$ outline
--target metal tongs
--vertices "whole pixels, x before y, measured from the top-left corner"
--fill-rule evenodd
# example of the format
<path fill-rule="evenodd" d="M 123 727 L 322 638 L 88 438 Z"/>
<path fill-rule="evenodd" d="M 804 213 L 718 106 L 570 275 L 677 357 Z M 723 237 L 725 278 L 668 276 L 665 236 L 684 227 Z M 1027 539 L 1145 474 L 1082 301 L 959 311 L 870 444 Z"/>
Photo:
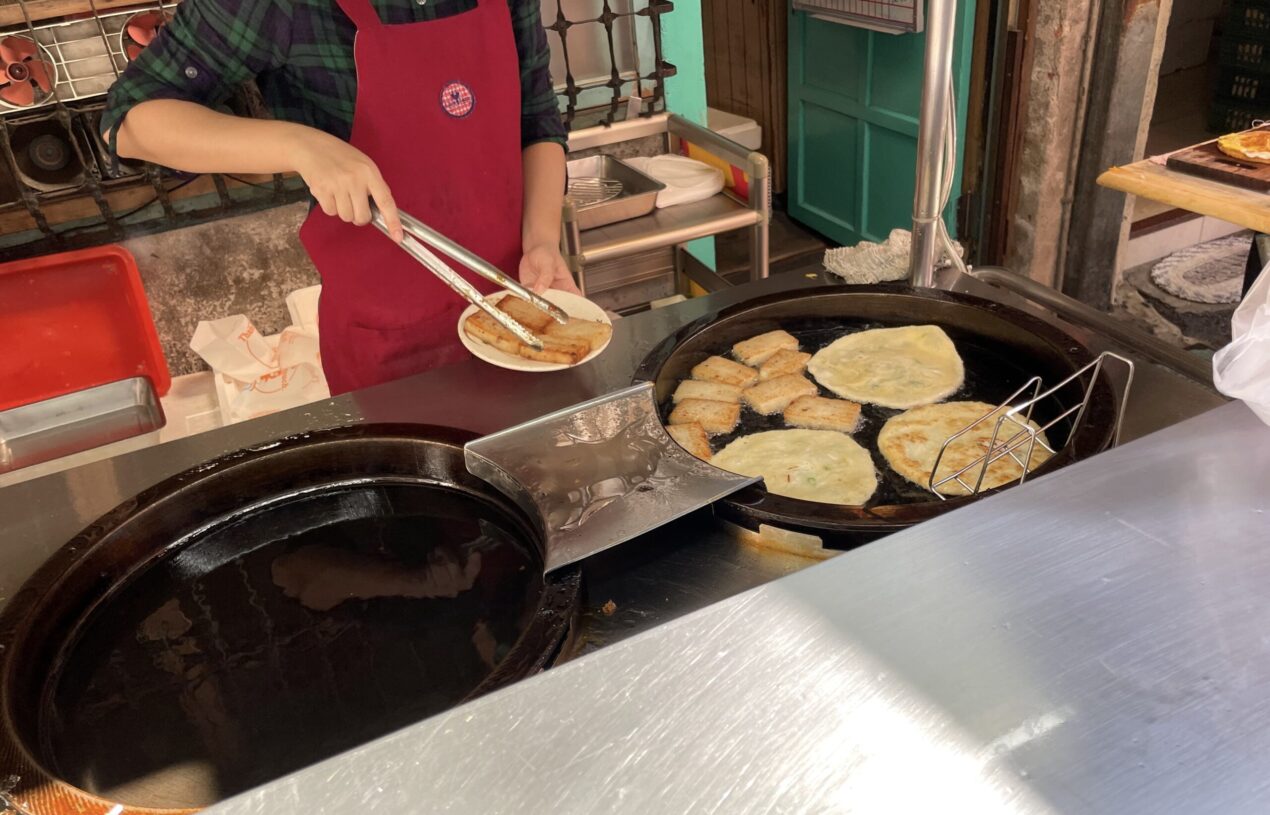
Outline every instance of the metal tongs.
<path fill-rule="evenodd" d="M 489 303 L 477 289 L 428 248 L 433 247 L 485 278 L 497 284 L 530 303 L 553 318 L 557 323 L 566 324 L 569 318 L 562 309 L 503 273 L 489 262 L 405 212 L 398 211 L 405 235 L 399 246 L 444 282 L 453 290 L 494 319 L 523 342 L 537 350 L 544 348 L 542 340 L 509 315 Z M 390 234 L 381 212 L 376 208 L 372 208 L 372 224 L 386 235 Z"/>

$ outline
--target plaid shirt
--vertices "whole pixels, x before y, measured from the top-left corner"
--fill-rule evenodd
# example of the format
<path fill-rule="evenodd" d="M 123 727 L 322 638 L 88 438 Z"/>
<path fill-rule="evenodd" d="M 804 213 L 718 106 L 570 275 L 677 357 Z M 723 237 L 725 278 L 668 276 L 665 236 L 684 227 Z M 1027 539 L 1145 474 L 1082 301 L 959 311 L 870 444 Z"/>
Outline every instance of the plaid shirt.
<path fill-rule="evenodd" d="M 275 118 L 311 126 L 347 140 L 352 128 L 357 84 L 353 49 L 355 26 L 333 0 L 184 0 L 163 32 L 130 64 L 110 91 L 102 126 L 109 131 L 112 150 L 119 125 L 129 108 L 149 99 L 178 99 L 213 105 L 227 98 L 236 86 L 255 78 L 268 108 Z M 506 0 L 510 8 L 519 60 L 522 98 L 521 134 L 523 146 L 544 140 L 566 144 L 566 132 L 559 113 L 549 71 L 550 54 L 540 18 L 540 0 Z M 370 0 L 386 25 L 437 19 L 474 9 L 476 0 Z"/>

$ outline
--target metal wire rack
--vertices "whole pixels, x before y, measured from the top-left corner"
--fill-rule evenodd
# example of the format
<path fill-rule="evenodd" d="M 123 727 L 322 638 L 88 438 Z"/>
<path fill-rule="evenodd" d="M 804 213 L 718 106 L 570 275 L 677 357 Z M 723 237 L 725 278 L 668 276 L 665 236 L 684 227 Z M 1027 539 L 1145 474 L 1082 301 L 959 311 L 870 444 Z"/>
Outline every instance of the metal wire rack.
<path fill-rule="evenodd" d="M 924 28 L 923 5 L 922 0 L 793 0 L 793 9 L 806 11 L 823 18 L 893 34 L 919 32 Z"/>
<path fill-rule="evenodd" d="M 26 24 L 0 31 L 0 37 L 21 36 L 38 43 L 41 57 L 52 61 L 56 78 L 50 95 L 24 107 L 0 103 L 0 216 L 5 222 L 0 231 L 0 259 L 13 259 L 120 240 L 130 235 L 197 223 L 304 199 L 308 194 L 298 179 L 277 176 L 246 180 L 224 175 L 194 176 L 175 174 L 150 165 L 122 165 L 112 160 L 99 132 L 103 97 L 128 62 L 123 37 L 128 19 L 141 12 L 171 13 L 174 3 L 158 1 L 120 11 L 100 11 L 93 0 L 86 0 L 90 15 L 36 24 L 25 1 L 18 0 Z M 226 106 L 235 113 L 259 113 L 250 87 L 238 91 Z M 43 139 L 38 150 L 30 135 Z"/>
<path fill-rule="evenodd" d="M 665 109 L 665 79 L 676 74 L 676 67 L 664 60 L 661 36 L 661 16 L 674 10 L 671 0 L 543 0 L 542 16 L 552 49 L 552 71 L 566 124 L 571 130 L 582 111 L 604 111 L 597 123 L 609 125 L 620 119 L 630 98 L 640 98 L 640 115 L 647 116 Z"/>
<path fill-rule="evenodd" d="M 298 178 L 278 176 L 245 180 L 226 175 L 184 176 L 149 166 L 113 162 L 98 133 L 103 97 L 129 61 L 123 33 L 133 15 L 157 12 L 168 16 L 178 5 L 170 0 L 155 0 L 120 10 L 99 8 L 94 0 L 85 0 L 85 14 L 46 22 L 35 20 L 25 0 L 17 0 L 23 23 L 0 30 L 0 37 L 19 35 L 38 43 L 40 55 L 55 67 L 52 93 L 24 107 L 0 103 L 0 261 L 120 240 L 131 235 L 206 221 L 306 199 L 307 191 Z M 563 118 L 568 128 L 611 123 L 628 116 L 627 101 L 638 98 L 640 116 L 665 110 L 664 82 L 676 69 L 662 58 L 661 16 L 675 8 L 671 0 L 541 0 L 544 25 L 552 51 L 552 72 Z M 52 180 L 32 170 L 31 133 L 56 144 L 52 157 L 71 167 Z M 264 115 L 258 91 L 250 84 L 237 92 L 227 108 L 242 115 Z"/>
<path fill-rule="evenodd" d="M 1103 369 L 1109 360 L 1124 365 L 1126 374 L 1113 436 L 1113 444 L 1119 444 L 1121 427 L 1134 377 L 1135 366 L 1131 360 L 1111 352 L 1104 352 L 1093 361 L 1049 389 L 1043 390 L 1041 377 L 1033 377 L 1002 403 L 944 441 L 933 466 L 926 486 L 942 500 L 948 499 L 941 488 L 954 482 L 970 495 L 976 495 L 981 491 L 990 467 L 995 463 L 1008 456 L 1020 470 L 1019 483 L 1023 483 L 1037 463 L 1037 445 L 1044 451 L 1042 461 L 1054 456 L 1071 441 L 1087 410 Z M 950 447 L 987 422 L 994 421 L 993 432 L 982 454 L 960 469 L 937 479 L 942 462 Z M 1059 408 L 1056 414 L 1041 427 L 1032 421 L 1035 405 L 1051 399 Z M 1066 441 L 1061 445 L 1053 445 L 1046 434 L 1070 418 Z M 1075 388 L 1080 388 L 1080 398 L 1065 405 L 1062 400 Z M 1002 428 L 1007 428 L 1010 435 L 1002 442 Z M 1015 401 L 1026 394 L 1030 394 L 1021 402 Z M 968 483 L 965 477 L 970 477 L 974 483 Z"/>

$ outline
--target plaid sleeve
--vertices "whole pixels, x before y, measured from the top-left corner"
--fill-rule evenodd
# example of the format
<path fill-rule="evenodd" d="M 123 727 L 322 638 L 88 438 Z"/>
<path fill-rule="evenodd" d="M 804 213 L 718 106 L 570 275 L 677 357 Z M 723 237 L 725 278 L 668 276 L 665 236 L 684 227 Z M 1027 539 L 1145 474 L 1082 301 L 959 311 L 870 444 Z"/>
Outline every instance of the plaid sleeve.
<path fill-rule="evenodd" d="M 516 45 L 520 62 L 522 146 L 544 141 L 556 142 L 567 148 L 567 133 L 560 114 L 550 72 L 550 51 L 545 31 L 542 26 L 539 0 L 511 0 L 511 8 Z"/>
<path fill-rule="evenodd" d="M 115 151 L 118 129 L 129 110 L 141 102 L 157 99 L 176 99 L 212 105 L 228 97 L 234 88 L 267 69 L 283 65 L 289 40 L 290 8 L 286 0 L 184 0 L 153 42 L 129 64 L 109 92 L 101 125 L 113 155 Z"/>

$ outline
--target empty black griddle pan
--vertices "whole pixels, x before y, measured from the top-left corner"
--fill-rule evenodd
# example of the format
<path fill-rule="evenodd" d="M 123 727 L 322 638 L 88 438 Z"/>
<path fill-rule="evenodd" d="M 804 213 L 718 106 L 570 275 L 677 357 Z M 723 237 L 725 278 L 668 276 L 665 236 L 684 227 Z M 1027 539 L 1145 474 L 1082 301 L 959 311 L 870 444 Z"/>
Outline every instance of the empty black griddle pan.
<path fill-rule="evenodd" d="M 462 449 L 473 435 L 437 427 L 369 425 L 318 432 L 236 453 L 172 477 L 110 512 L 63 547 L 13 597 L 0 617 L 0 777 L 17 777 L 7 795 L 35 815 L 149 810 L 182 811 L 201 807 L 407 725 L 536 671 L 555 658 L 578 608 L 581 576 L 575 566 L 544 575 L 541 522 L 466 470 Z"/>
<path fill-rule="evenodd" d="M 693 367 L 711 355 L 728 356 L 734 343 L 771 330 L 784 329 L 799 339 L 803 351 L 815 352 L 848 333 L 874 328 L 927 324 L 940 325 L 952 339 L 965 362 L 966 384 L 949 398 L 999 404 L 1035 375 L 1055 386 L 1095 360 L 1084 344 L 1049 323 L 999 303 L 967 295 L 901 286 L 826 286 L 760 297 L 725 309 L 690 324 L 663 341 L 641 364 L 635 379 L 654 385 L 663 420 L 670 414 L 672 393 Z M 715 514 L 751 529 L 766 525 L 817 535 L 827 544 L 849 548 L 958 507 L 990 493 L 944 500 L 894 474 L 878 451 L 876 436 L 887 419 L 901 412 L 869 405 L 862 411 L 862 425 L 853 437 L 873 453 L 880 481 L 878 490 L 866 505 L 853 508 L 770 495 L 762 486 L 748 487 L 717 502 Z M 1058 424 L 1047 434 L 1059 443 L 1071 436 L 1068 444 L 1034 473 L 1040 475 L 1102 451 L 1113 443 L 1119 408 L 1106 372 L 1093 384 L 1089 406 L 1074 434 L 1068 419 Z M 1089 376 L 1036 406 L 1034 417 L 1042 425 L 1081 399 Z M 739 436 L 784 427 L 781 416 L 761 416 L 747 409 L 736 432 L 712 440 L 716 451 Z"/>

